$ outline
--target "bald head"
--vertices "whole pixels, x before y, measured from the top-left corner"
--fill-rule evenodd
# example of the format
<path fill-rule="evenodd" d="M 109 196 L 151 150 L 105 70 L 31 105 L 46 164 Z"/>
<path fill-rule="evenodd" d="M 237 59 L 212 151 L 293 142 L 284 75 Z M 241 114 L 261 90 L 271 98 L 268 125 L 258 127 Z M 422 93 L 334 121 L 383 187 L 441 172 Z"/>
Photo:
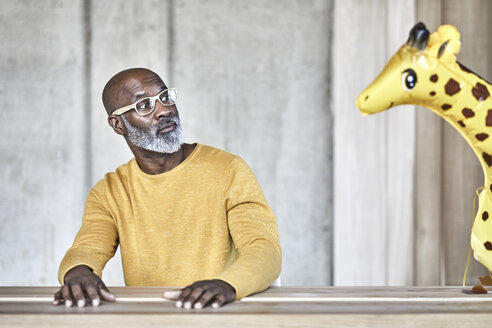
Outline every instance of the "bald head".
<path fill-rule="evenodd" d="M 152 84 L 161 85 L 165 85 L 159 76 L 154 72 L 148 69 L 142 68 L 131 68 L 120 72 L 113 76 L 107 83 L 104 88 L 102 95 L 103 104 L 109 116 L 116 109 L 132 104 L 135 100 L 135 96 L 144 88 Z"/>

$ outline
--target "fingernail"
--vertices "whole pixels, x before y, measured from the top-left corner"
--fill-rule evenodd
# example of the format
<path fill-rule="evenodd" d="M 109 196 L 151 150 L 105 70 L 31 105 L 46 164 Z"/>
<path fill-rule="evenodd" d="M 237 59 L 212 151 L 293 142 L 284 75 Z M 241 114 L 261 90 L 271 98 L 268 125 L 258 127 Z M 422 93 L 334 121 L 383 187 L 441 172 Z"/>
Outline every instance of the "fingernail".
<path fill-rule="evenodd" d="M 83 299 L 77 301 L 77 306 L 80 307 L 84 307 L 85 305 L 85 300 L 81 300 Z"/>
<path fill-rule="evenodd" d="M 219 308 L 219 304 L 217 303 L 213 303 L 212 306 L 214 308 Z"/>
<path fill-rule="evenodd" d="M 202 309 L 203 307 L 204 306 L 200 303 L 196 303 L 194 306 L 195 309 Z"/>
<path fill-rule="evenodd" d="M 65 301 L 65 306 L 67 307 L 71 307 L 72 305 L 72 301 L 68 300 Z"/>
<path fill-rule="evenodd" d="M 191 303 L 190 302 L 186 302 L 184 305 L 185 308 L 187 309 L 191 309 Z"/>
<path fill-rule="evenodd" d="M 182 307 L 182 301 L 177 301 L 176 304 L 177 307 L 180 308 Z"/>
<path fill-rule="evenodd" d="M 92 302 L 92 306 L 96 307 L 100 305 L 100 300 L 98 299 L 93 299 Z"/>

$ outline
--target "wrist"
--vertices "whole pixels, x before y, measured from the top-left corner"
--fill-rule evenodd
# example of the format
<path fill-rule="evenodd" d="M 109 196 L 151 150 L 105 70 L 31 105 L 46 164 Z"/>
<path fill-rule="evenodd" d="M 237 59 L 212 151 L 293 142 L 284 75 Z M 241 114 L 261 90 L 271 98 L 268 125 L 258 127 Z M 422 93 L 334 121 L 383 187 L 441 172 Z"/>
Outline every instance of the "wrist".
<path fill-rule="evenodd" d="M 92 273 L 93 271 L 91 268 L 85 265 L 78 265 L 67 271 L 64 277 L 64 282 L 78 276 L 82 275 L 86 275 Z"/>
<path fill-rule="evenodd" d="M 225 281 L 220 279 L 217 279 L 218 282 L 219 280 L 219 282 L 224 284 L 224 286 L 230 290 L 234 298 L 236 297 L 236 290 L 232 285 Z"/>

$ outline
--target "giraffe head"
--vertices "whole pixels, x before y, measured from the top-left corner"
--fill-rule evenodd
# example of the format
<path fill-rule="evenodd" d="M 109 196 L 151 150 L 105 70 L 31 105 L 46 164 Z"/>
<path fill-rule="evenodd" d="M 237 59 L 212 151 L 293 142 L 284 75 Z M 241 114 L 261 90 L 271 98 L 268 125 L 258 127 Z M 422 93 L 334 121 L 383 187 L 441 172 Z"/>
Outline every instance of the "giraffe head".
<path fill-rule="evenodd" d="M 453 25 L 443 25 L 439 27 L 438 31 L 430 35 L 424 24 L 420 22 L 413 27 L 408 40 L 390 60 L 378 76 L 359 96 L 356 101 L 356 105 L 360 108 L 362 114 L 367 115 L 383 111 L 392 107 L 403 104 L 415 104 L 430 107 L 437 101 L 430 90 L 435 87 L 433 79 L 437 78 L 435 72 L 442 65 L 456 65 L 456 55 L 460 49 L 459 33 Z"/>

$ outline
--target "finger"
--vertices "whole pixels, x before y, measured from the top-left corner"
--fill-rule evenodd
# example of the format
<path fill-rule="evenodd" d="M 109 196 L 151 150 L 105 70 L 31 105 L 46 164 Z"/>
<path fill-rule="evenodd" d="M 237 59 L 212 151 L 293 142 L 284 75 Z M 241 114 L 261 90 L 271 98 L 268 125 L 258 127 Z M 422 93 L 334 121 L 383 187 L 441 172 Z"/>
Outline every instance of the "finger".
<path fill-rule="evenodd" d="M 226 299 L 224 295 L 223 294 L 218 294 L 212 304 L 213 309 L 214 308 L 218 308 L 222 306 L 226 303 Z"/>
<path fill-rule="evenodd" d="M 100 298 L 96 286 L 92 284 L 90 284 L 85 286 L 86 288 L 86 292 L 89 297 L 91 301 L 92 306 L 96 306 L 95 307 L 99 306 L 100 302 Z"/>
<path fill-rule="evenodd" d="M 71 286 L 71 291 L 75 301 L 78 307 L 84 307 L 86 302 L 85 301 L 84 293 L 83 292 L 80 284 L 75 284 Z"/>
<path fill-rule="evenodd" d="M 54 296 L 53 304 L 55 305 L 59 305 L 62 301 L 62 298 L 61 289 L 55 293 Z"/>
<path fill-rule="evenodd" d="M 73 300 L 70 289 L 67 285 L 63 285 L 61 291 L 62 297 L 64 300 L 65 306 L 67 307 L 71 307 L 73 303 Z"/>
<path fill-rule="evenodd" d="M 206 291 L 205 291 L 194 305 L 195 310 L 196 309 L 200 309 L 203 308 L 209 304 L 216 296 L 218 296 L 216 292 L 213 292 L 209 290 L 208 290 Z"/>
<path fill-rule="evenodd" d="M 182 289 L 181 293 L 177 300 L 176 305 L 178 307 L 183 307 L 184 302 L 188 297 L 191 293 L 192 289 L 191 287 L 187 287 L 183 289 Z"/>
<path fill-rule="evenodd" d="M 99 286 L 99 294 L 102 298 L 103 300 L 107 301 L 112 302 L 116 301 L 116 298 L 114 294 L 112 294 L 102 281 L 100 281 Z"/>
<path fill-rule="evenodd" d="M 182 290 L 168 290 L 170 291 L 166 291 L 163 293 L 163 297 L 167 299 L 173 300 L 177 300 L 181 294 Z"/>
<path fill-rule="evenodd" d="M 189 309 L 191 309 L 205 291 L 206 290 L 202 287 L 194 287 L 191 292 L 189 296 L 184 300 L 184 308 Z"/>

